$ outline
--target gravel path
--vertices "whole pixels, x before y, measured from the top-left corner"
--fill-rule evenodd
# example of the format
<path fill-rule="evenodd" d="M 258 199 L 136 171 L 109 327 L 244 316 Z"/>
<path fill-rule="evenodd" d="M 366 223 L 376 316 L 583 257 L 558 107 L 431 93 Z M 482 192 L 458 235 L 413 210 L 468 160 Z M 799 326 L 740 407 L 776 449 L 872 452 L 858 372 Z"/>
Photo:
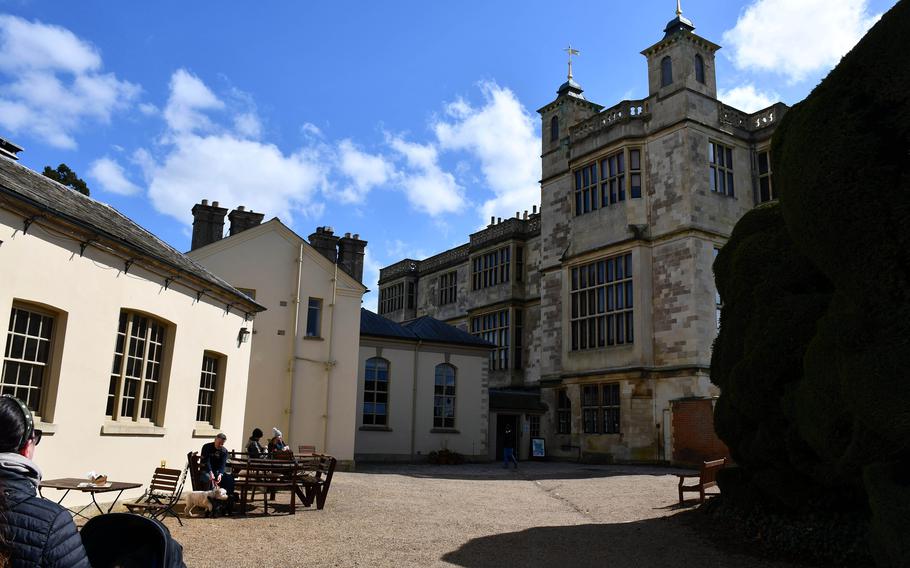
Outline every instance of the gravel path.
<path fill-rule="evenodd" d="M 520 470 L 504 470 L 491 463 L 456 466 L 368 466 L 355 473 L 335 473 L 325 510 L 298 508 L 296 515 L 276 514 L 264 517 L 258 507 L 246 518 L 186 519 L 182 528 L 172 518 L 165 522 L 184 547 L 185 560 L 189 567 L 260 566 L 354 566 L 371 567 L 434 566 L 493 567 L 532 566 L 667 567 L 710 566 L 725 567 L 791 566 L 719 550 L 695 534 L 689 525 L 674 517 L 679 509 L 673 470 L 661 468 L 540 463 L 523 463 Z M 279 503 L 288 501 L 279 494 Z"/>

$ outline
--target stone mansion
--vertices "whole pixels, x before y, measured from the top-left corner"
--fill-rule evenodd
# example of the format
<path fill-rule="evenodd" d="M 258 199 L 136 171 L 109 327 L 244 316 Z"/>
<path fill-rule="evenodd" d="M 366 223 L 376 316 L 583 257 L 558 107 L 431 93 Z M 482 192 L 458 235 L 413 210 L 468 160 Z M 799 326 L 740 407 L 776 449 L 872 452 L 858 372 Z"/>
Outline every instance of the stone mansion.
<path fill-rule="evenodd" d="M 641 100 L 625 100 L 608 108 L 587 99 L 572 76 L 558 88 L 556 98 L 540 108 L 542 143 L 541 207 L 509 219 L 492 219 L 489 226 L 471 235 L 467 243 L 423 260 L 404 259 L 380 270 L 379 313 L 401 323 L 427 314 L 495 343 L 489 359 L 490 442 L 499 450 L 504 427 L 511 424 L 521 434 L 521 455 L 526 457 L 531 438 L 544 438 L 548 455 L 622 461 L 671 460 L 686 433 L 674 430 L 674 409 L 679 401 L 710 399 L 719 393 L 709 380 L 711 349 L 719 322 L 720 299 L 714 287 L 712 262 L 740 217 L 749 209 L 774 198 L 768 149 L 774 128 L 787 108 L 782 102 L 750 115 L 717 100 L 715 52 L 721 47 L 694 33 L 694 25 L 678 11 L 659 41 L 642 51 L 647 61 L 648 96 Z"/>

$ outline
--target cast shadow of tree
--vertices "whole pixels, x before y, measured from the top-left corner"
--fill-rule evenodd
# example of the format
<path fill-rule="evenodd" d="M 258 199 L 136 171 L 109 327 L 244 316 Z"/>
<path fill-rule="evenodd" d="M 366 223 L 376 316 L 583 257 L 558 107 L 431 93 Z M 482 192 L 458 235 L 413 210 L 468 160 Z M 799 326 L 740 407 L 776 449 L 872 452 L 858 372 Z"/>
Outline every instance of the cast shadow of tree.
<path fill-rule="evenodd" d="M 693 566 L 769 566 L 782 567 L 794 565 L 750 557 L 714 546 L 698 534 L 682 516 L 699 513 L 694 512 L 627 523 L 542 527 L 472 539 L 456 550 L 442 556 L 440 560 L 467 568 L 540 566 L 632 568 L 644 568 L 652 566 L 685 568 Z"/>

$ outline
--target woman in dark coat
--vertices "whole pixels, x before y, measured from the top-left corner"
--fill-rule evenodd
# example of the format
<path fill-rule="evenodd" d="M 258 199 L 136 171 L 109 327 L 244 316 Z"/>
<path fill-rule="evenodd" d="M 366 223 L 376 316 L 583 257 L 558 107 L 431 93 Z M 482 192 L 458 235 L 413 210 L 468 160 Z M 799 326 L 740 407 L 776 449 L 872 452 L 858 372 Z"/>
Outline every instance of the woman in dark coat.
<path fill-rule="evenodd" d="M 44 566 L 90 568 L 82 542 L 68 510 L 57 504 L 39 497 L 37 490 L 41 479 L 41 470 L 32 460 L 42 432 L 34 429 L 32 414 L 23 402 L 9 395 L 3 395 L 0 399 L 0 499 L 0 529 L 2 536 L 0 547 L 0 565 L 12 568 Z"/>

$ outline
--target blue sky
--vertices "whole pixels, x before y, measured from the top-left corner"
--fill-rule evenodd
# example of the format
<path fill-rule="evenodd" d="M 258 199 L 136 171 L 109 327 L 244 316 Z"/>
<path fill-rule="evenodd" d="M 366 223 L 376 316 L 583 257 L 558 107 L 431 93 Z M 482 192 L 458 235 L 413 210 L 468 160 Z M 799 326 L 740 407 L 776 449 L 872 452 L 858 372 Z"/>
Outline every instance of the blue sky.
<path fill-rule="evenodd" d="M 322 224 L 369 240 L 365 283 L 375 291 L 378 267 L 406 257 L 421 258 L 462 243 L 493 215 L 506 217 L 539 203 L 539 125 L 535 110 L 553 99 L 566 74 L 565 45 L 581 49 L 573 70 L 588 99 L 606 106 L 647 95 L 645 60 L 638 52 L 659 40 L 676 7 L 671 0 L 645 0 L 632 4 L 608 0 L 561 3 L 533 1 L 391 2 L 142 2 L 0 0 L 0 135 L 26 147 L 20 161 L 35 170 L 65 162 L 90 184 L 93 197 L 111 204 L 182 251 L 189 248 L 192 204 L 206 197 L 230 208 L 240 205 L 280 218 L 305 237 Z M 716 59 L 720 99 L 751 112 L 778 100 L 791 104 L 802 99 L 894 1 L 890 0 L 759 0 L 727 2 L 684 0 L 681 8 L 702 36 L 723 46 Z M 365 303 L 375 308 L 375 292 Z"/>

